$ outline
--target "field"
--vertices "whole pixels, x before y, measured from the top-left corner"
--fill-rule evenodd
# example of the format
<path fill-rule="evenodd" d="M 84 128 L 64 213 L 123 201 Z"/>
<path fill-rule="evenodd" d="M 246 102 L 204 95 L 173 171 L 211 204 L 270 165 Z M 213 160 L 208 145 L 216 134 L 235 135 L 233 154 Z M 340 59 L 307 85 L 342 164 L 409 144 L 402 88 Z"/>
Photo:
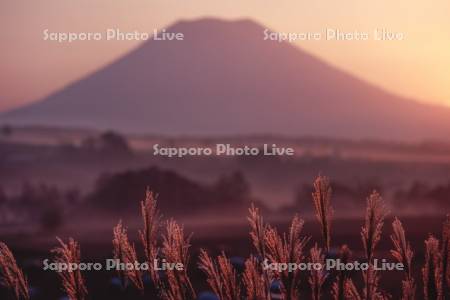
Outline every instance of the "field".
<path fill-rule="evenodd" d="M 114 133 L 21 128 L 2 140 L 0 145 L 1 219 L 0 240 L 8 245 L 26 275 L 32 299 L 58 299 L 71 293 L 64 289 L 57 272 L 41 269 L 44 259 L 55 260 L 55 254 L 49 251 L 58 247 L 57 236 L 67 245 L 71 236 L 81 247 L 81 262 L 103 262 L 135 244 L 136 253 L 126 252 L 140 261 L 148 260 L 138 233 L 143 227 L 139 204 L 144 198 L 147 186 L 155 192 L 162 216 L 157 237 L 158 247 L 164 249 L 163 237 L 176 229 L 166 232 L 166 221 L 173 218 L 184 228 L 183 237 L 193 233 L 190 243 L 187 273 L 175 281 L 190 279 L 192 291 L 172 285 L 167 273 L 161 272 L 161 281 L 156 280 L 147 272 L 132 275 L 103 270 L 82 272 L 87 293 L 71 297 L 75 299 L 193 299 L 195 293 L 198 299 L 215 299 L 214 293 L 222 299 L 294 299 L 298 298 L 331 299 L 380 299 L 390 294 L 394 300 L 401 297 L 405 273 L 401 271 L 379 271 L 380 282 L 368 283 L 361 270 L 347 273 L 302 271 L 293 278 L 290 273 L 263 271 L 259 261 L 247 260 L 253 255 L 257 260 L 263 257 L 249 234 L 252 229 L 247 219 L 252 203 L 259 207 L 265 221 L 278 231 L 267 231 L 268 237 L 260 237 L 287 246 L 282 233 L 288 232 L 295 213 L 305 222 L 296 239 L 310 238 L 306 244 L 300 243 L 303 255 L 292 259 L 305 261 L 340 258 L 344 243 L 352 251 L 351 261 L 367 261 L 384 258 L 391 262 L 397 261 L 390 251 L 395 249 L 390 237 L 393 233 L 392 222 L 399 217 L 406 231 L 406 237 L 414 253 L 411 269 L 417 300 L 424 297 L 422 267 L 446 270 L 442 245 L 436 251 L 429 233 L 442 240 L 442 227 L 449 207 L 450 185 L 450 149 L 448 145 L 436 143 L 400 143 L 319 139 L 315 138 L 235 137 L 216 139 L 180 137 L 121 136 Z M 156 143 L 172 146 L 213 145 L 218 142 L 242 145 L 244 140 L 250 145 L 258 147 L 265 141 L 295 148 L 295 157 L 188 157 L 171 159 L 152 155 L 151 146 Z M 378 245 L 370 257 L 362 242 L 361 229 L 365 225 L 367 200 L 374 190 L 380 191 L 387 212 Z M 313 200 L 312 193 L 317 190 L 313 183 L 318 174 L 328 175 L 333 193 L 330 202 L 334 212 L 331 218 Z M 268 294 L 249 295 L 249 283 L 267 288 Z M 344 295 L 332 296 L 333 284 L 343 277 Z M 329 246 L 323 226 L 326 218 L 331 220 Z M 233 296 L 215 286 L 214 281 L 221 286 L 235 285 Z M 444 275 L 435 288 L 442 294 L 447 293 Z M 170 291 L 175 295 L 156 293 L 155 286 Z M 127 230 L 126 235 L 117 225 L 120 219 Z M 113 246 L 113 227 L 119 242 Z M 273 252 L 271 260 L 287 260 L 284 256 L 276 258 Z M 439 260 L 424 259 L 439 253 Z M 374 295 L 366 295 L 368 284 Z M 158 257 L 168 256 L 160 249 Z M 12 295 L 5 288 L 2 295 Z M 235 270 L 223 275 L 223 270 Z M 127 287 L 121 286 L 127 277 Z"/>
<path fill-rule="evenodd" d="M 191 242 L 190 252 L 192 258 L 188 268 L 190 278 L 196 291 L 206 291 L 211 289 L 206 283 L 205 275 L 196 268 L 200 249 L 208 249 L 208 253 L 215 255 L 226 253 L 237 273 L 238 277 L 242 276 L 244 259 L 255 251 L 249 236 L 250 226 L 244 222 L 229 225 L 204 226 L 197 224 L 186 224 L 185 228 L 186 236 L 190 231 L 194 232 Z M 42 270 L 41 263 L 44 259 L 53 256 L 46 249 L 54 248 L 58 243 L 49 236 L 39 241 L 27 235 L 4 237 L 15 251 L 16 256 L 23 266 L 32 287 L 32 299 L 56 299 L 64 294 L 55 282 L 59 281 L 55 272 Z M 117 286 L 117 273 L 112 271 L 102 271 L 98 272 L 83 272 L 91 299 L 145 299 L 148 294 L 154 295 L 154 291 L 151 287 L 148 277 L 146 282 L 146 294 L 141 295 L 130 285 L 127 289 L 123 290 Z M 418 278 L 417 291 L 420 296 L 422 287 L 420 271 L 424 261 L 425 249 L 423 241 L 431 231 L 437 233 L 441 230 L 443 218 L 420 218 L 416 217 L 402 220 L 407 232 L 408 239 L 414 252 L 413 274 Z M 112 230 L 101 232 L 97 232 L 92 237 L 92 232 L 81 230 L 75 233 L 76 240 L 81 241 L 82 261 L 101 262 L 112 256 Z M 352 259 L 358 260 L 364 257 L 364 249 L 358 231 L 363 225 L 364 219 L 359 220 L 337 219 L 332 221 L 331 232 L 333 240 L 347 244 L 352 251 Z M 380 272 L 381 280 L 379 286 L 396 298 L 400 297 L 402 291 L 398 288 L 403 276 L 403 272 L 397 271 Z M 392 233 L 390 226 L 392 218 L 387 218 L 376 256 L 382 258 L 393 259 L 389 252 L 393 247 L 388 235 Z M 301 236 L 310 236 L 312 240 L 305 245 L 305 251 L 312 246 L 314 242 L 321 240 L 321 229 L 316 219 L 306 220 Z M 302 292 L 303 297 L 311 294 L 308 284 L 309 272 L 304 271 L 299 274 L 301 278 L 299 288 Z M 145 261 L 141 245 L 137 238 L 137 228 L 128 228 L 130 240 L 137 245 L 140 259 Z M 331 298 L 330 292 L 332 281 L 335 275 L 331 275 L 323 283 L 323 293 L 321 299 Z M 351 272 L 348 276 L 354 280 L 356 284 L 363 285 L 361 272 Z M 289 226 L 286 216 L 285 222 L 278 220 L 276 226 L 281 231 L 287 231 Z M 327 256 L 331 257 L 339 251 L 339 245 L 330 247 Z M 222 299 L 241 299 L 223 296 Z M 417 226 L 418 222 L 427 226 Z M 305 260 L 309 259 L 307 254 Z"/>

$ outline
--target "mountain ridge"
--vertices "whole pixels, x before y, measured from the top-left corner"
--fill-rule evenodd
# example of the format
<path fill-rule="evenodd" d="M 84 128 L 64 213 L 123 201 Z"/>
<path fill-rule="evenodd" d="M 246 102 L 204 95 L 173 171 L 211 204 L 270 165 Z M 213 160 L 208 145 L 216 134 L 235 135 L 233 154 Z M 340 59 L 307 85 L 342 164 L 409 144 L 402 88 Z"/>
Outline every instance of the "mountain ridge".
<path fill-rule="evenodd" d="M 450 128 L 450 109 L 421 103 L 398 96 L 329 64 L 293 45 L 271 41 L 262 41 L 264 26 L 247 19 L 226 21 L 210 18 L 204 18 L 191 21 L 182 20 L 167 28 L 166 32 L 184 32 L 185 41 L 147 41 L 111 63 L 35 103 L 0 115 L 0 122 L 62 126 L 78 126 L 118 130 L 123 132 L 202 135 L 251 134 L 313 135 L 358 138 L 429 139 L 445 139 Z"/>

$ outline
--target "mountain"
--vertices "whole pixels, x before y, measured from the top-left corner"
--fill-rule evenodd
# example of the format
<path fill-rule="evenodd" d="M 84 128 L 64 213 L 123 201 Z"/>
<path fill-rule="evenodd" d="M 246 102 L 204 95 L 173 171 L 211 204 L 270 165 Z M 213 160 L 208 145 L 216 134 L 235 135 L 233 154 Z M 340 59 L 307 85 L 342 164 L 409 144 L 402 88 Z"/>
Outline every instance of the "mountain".
<path fill-rule="evenodd" d="M 394 95 L 327 64 L 290 44 L 263 40 L 264 27 L 249 20 L 227 21 L 212 19 L 201 19 L 192 21 L 181 21 L 168 28 L 166 32 L 180 32 L 184 34 L 184 41 L 164 41 L 148 40 L 135 50 L 96 72 L 33 104 L 0 115 L 0 123 L 49 125 L 69 127 L 87 127 L 118 130 L 123 132 L 201 135 L 259 134 L 312 135 L 355 138 L 412 139 L 448 139 L 450 130 L 450 108 L 427 105 Z"/>

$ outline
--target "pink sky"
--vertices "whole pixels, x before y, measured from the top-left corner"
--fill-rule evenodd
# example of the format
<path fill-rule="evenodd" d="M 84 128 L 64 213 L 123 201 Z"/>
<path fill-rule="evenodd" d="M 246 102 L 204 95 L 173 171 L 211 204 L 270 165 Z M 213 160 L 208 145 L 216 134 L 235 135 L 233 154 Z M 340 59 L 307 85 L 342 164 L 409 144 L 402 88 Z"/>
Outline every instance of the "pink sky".
<path fill-rule="evenodd" d="M 48 0 L 34 1 L 17 0 L 0 2 L 0 111 L 34 101 L 99 68 L 137 46 L 139 42 L 81 42 L 69 44 L 60 44 L 43 41 L 43 30 L 58 31 L 103 31 L 107 28 L 119 28 L 124 31 L 129 30 L 151 31 L 155 28 L 161 29 L 180 19 L 189 19 L 207 16 L 214 16 L 227 19 L 250 18 L 276 31 L 291 32 L 320 31 L 326 28 L 336 28 L 349 31 L 371 31 L 376 28 L 385 28 L 405 34 L 404 41 L 355 41 L 349 42 L 323 41 L 297 42 L 300 47 L 341 68 L 396 93 L 423 101 L 450 105 L 450 19 L 448 15 L 450 4 L 449 0 L 439 0 L 428 3 L 421 1 L 393 1 L 384 0 L 375 2 L 349 1 L 334 4 L 329 1 L 261 1 L 257 0 L 229 1 L 196 0 L 192 1 L 156 0 L 130 0 L 124 1 L 102 0 Z"/>

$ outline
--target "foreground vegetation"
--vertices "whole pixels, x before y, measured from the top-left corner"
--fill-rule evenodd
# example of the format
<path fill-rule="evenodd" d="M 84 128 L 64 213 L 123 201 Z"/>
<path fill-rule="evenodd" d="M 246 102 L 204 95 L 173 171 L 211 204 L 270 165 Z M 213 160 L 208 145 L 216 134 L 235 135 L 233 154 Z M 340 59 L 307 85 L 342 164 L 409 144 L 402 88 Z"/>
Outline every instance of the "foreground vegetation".
<path fill-rule="evenodd" d="M 201 250 L 197 262 L 198 267 L 205 275 L 207 285 L 220 300 L 250 299 L 254 300 L 295 299 L 390 299 L 391 295 L 380 284 L 381 272 L 377 271 L 374 264 L 376 257 L 377 246 L 381 238 L 383 226 L 388 212 L 381 196 L 375 191 L 368 196 L 364 222 L 360 232 L 364 257 L 369 267 L 357 274 L 343 270 L 329 271 L 312 269 L 307 271 L 263 268 L 263 263 L 298 264 L 305 262 L 322 264 L 333 253 L 333 249 L 339 248 L 337 256 L 343 263 L 352 262 L 352 252 L 346 244 L 338 245 L 333 240 L 332 224 L 333 220 L 332 191 L 328 177 L 318 176 L 314 182 L 312 196 L 317 218 L 321 229 L 322 239 L 319 243 L 302 234 L 304 222 L 298 215 L 294 216 L 287 232 L 279 233 L 277 229 L 265 222 L 258 208 L 252 205 L 249 210 L 250 236 L 255 253 L 245 260 L 245 270 L 237 270 L 225 252 L 214 258 L 205 250 Z M 145 287 L 143 279 L 147 275 L 159 299 L 172 300 L 190 300 L 198 298 L 189 273 L 191 235 L 185 234 L 183 227 L 173 220 L 163 220 L 158 210 L 156 197 L 148 189 L 145 200 L 140 203 L 143 227 L 139 232 L 141 246 L 146 261 L 151 265 L 154 260 L 162 259 L 169 264 L 181 263 L 186 267 L 181 270 L 171 269 L 160 271 L 151 268 L 145 272 L 137 269 L 118 271 L 122 286 L 136 289 L 149 299 L 155 299 Z M 431 234 L 424 242 L 425 258 L 420 278 L 415 278 L 413 270 L 414 251 L 407 240 L 405 231 L 400 220 L 395 218 L 393 222 L 390 236 L 392 243 L 391 255 L 393 259 L 404 265 L 403 281 L 398 283 L 403 299 L 448 299 L 450 279 L 449 261 L 450 253 L 450 216 L 444 222 L 440 240 Z M 0 242 L 0 275 L 3 285 L 10 290 L 12 299 L 30 299 L 27 280 L 7 245 Z M 113 231 L 113 257 L 127 264 L 136 262 L 139 256 L 134 245 L 129 240 L 126 229 L 120 221 Z M 88 300 L 89 294 L 85 278 L 79 269 L 72 272 L 58 272 L 62 288 L 70 300 Z M 58 238 L 59 246 L 52 250 L 55 263 L 81 263 L 80 245 L 72 238 L 65 242 Z M 306 283 L 301 274 L 308 271 Z M 419 291 L 418 284 L 421 280 L 423 287 Z"/>

